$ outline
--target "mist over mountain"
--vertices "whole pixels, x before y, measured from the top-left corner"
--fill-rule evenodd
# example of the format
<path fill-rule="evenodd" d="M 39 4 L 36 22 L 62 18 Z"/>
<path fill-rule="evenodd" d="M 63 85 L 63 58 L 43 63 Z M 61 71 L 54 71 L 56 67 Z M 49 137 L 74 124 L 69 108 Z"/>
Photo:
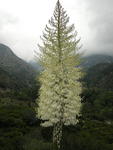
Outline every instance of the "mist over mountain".
<path fill-rule="evenodd" d="M 0 44 L 0 87 L 5 88 L 3 87 L 12 88 L 22 88 L 26 86 L 30 88 L 35 80 L 36 75 L 42 70 L 42 68 L 39 63 L 35 61 L 31 61 L 28 63 L 23 60 L 15 55 L 11 49 L 7 46 L 3 44 Z M 86 82 L 87 82 L 88 86 L 93 86 L 98 85 L 97 87 L 101 86 L 102 87 L 106 86 L 107 84 L 108 79 L 111 79 L 110 83 L 112 83 L 112 72 L 113 60 L 113 56 L 102 54 L 95 54 L 93 55 L 85 56 L 82 58 L 82 62 L 81 66 L 87 70 L 87 74 L 85 78 Z M 112 84 L 108 85 L 109 88 L 113 86 L 110 85 Z M 111 72 L 109 75 L 109 71 Z"/>
<path fill-rule="evenodd" d="M 106 63 L 110 64 L 113 63 L 113 56 L 112 55 L 104 54 L 91 54 L 93 55 L 85 56 L 82 58 L 82 67 L 84 68 L 88 68 L 96 65 L 102 63 Z"/>
<path fill-rule="evenodd" d="M 29 60 L 29 64 L 34 68 L 36 72 L 40 72 L 42 69 L 41 64 L 40 66 L 39 62 L 31 60 L 30 62 Z"/>
<path fill-rule="evenodd" d="M 109 64 L 113 63 L 113 56 L 112 55 L 104 54 L 91 54 L 93 55 L 83 56 L 82 55 L 81 64 L 80 66 L 86 69 L 87 69 L 101 63 L 105 63 Z M 35 70 L 40 72 L 42 69 L 41 65 L 37 62 L 35 61 L 31 61 L 29 62 Z"/>

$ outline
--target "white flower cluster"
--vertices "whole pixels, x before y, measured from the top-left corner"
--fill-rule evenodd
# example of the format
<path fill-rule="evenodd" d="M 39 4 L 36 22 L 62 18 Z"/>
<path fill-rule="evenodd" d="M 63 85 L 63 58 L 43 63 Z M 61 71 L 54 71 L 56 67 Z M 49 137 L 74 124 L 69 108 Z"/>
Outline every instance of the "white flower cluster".
<path fill-rule="evenodd" d="M 43 46 L 39 46 L 39 47 L 41 51 L 40 57 L 40 61 L 42 65 L 44 68 L 44 70 L 41 75 L 40 80 L 42 87 L 41 85 L 40 92 L 40 97 L 37 101 L 38 104 L 37 115 L 40 119 L 44 120 L 43 126 L 52 126 L 60 121 L 65 125 L 69 125 L 71 124 L 73 125 L 77 123 L 77 117 L 76 117 L 79 113 L 81 106 L 81 100 L 80 96 L 81 90 L 82 89 L 81 84 L 79 80 L 81 77 L 81 72 L 79 67 L 78 66 L 80 59 L 79 61 L 79 56 L 77 52 L 77 45 L 79 41 L 76 40 L 76 36 L 73 24 L 72 26 L 68 26 L 69 18 L 64 10 L 61 6 L 56 6 L 56 8 L 53 16 L 49 22 L 50 27 L 46 26 L 45 31 L 45 33 L 43 33 L 42 42 L 43 40 Z"/>

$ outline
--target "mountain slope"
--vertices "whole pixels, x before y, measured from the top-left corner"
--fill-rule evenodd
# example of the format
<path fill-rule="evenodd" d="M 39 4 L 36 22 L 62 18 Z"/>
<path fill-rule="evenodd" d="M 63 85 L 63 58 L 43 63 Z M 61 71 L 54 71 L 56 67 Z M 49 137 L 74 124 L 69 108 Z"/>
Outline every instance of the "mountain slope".
<path fill-rule="evenodd" d="M 98 64 L 88 69 L 86 73 L 85 80 L 86 83 L 88 87 L 95 87 L 103 89 L 112 90 L 113 90 L 113 63 L 109 64 L 110 63 L 100 63 L 102 64 Z"/>
<path fill-rule="evenodd" d="M 43 71 L 42 70 L 42 68 L 38 61 L 37 62 L 35 61 L 30 61 L 29 63 L 36 71 L 37 72 Z"/>
<path fill-rule="evenodd" d="M 22 88 L 28 86 L 26 87 L 31 87 L 34 79 L 36 75 L 36 72 L 35 71 L 30 64 L 27 63 L 15 55 L 10 48 L 5 45 L 1 44 L 0 43 L 0 87 L 2 86 L 3 88 L 3 83 L 1 86 L 1 83 L 5 82 L 4 83 L 4 87 L 9 88 L 9 87 L 12 88 Z"/>
<path fill-rule="evenodd" d="M 83 59 L 82 66 L 84 68 L 89 68 L 96 65 L 101 63 L 105 63 L 109 64 L 113 63 L 113 56 L 105 55 L 99 54 L 101 55 L 96 54 L 98 55 L 92 55 L 84 57 L 83 57 L 82 61 Z"/>

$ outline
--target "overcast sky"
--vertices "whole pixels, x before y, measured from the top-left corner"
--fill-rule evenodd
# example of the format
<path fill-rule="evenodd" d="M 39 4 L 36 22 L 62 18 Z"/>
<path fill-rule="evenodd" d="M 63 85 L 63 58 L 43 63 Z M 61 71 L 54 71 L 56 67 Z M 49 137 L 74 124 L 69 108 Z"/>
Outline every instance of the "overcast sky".
<path fill-rule="evenodd" d="M 20 57 L 24 59 L 29 60 L 33 59 L 34 54 L 34 50 L 38 50 L 37 43 L 41 42 L 40 41 L 40 35 L 42 35 L 42 32 L 45 26 L 52 15 L 54 10 L 55 6 L 57 0 L 0 0 L 0 43 L 6 44 L 7 45 Z M 78 32 L 78 37 L 81 37 L 81 44 L 83 44 L 83 48 L 87 54 L 94 53 L 101 53 L 103 52 L 112 54 L 113 52 L 113 0 L 61 0 L 61 3 L 67 12 L 67 13 L 70 17 L 70 22 L 75 24 L 76 29 Z"/>

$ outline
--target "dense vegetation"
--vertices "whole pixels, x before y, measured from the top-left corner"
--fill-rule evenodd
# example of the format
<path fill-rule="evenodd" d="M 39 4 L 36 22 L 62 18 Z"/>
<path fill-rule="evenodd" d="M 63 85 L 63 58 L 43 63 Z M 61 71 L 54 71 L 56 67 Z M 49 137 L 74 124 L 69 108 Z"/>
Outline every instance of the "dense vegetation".
<path fill-rule="evenodd" d="M 113 89 L 113 68 L 112 70 L 113 66 L 113 63 L 102 63 L 98 64 L 92 67 L 87 70 L 87 75 L 85 77 L 85 81 L 87 85 L 87 87 L 95 87 L 103 89 L 110 90 L 112 91 Z"/>
<path fill-rule="evenodd" d="M 52 128 L 43 128 L 39 126 L 41 121 L 36 118 L 35 109 L 36 104 L 35 103 L 36 98 L 38 95 L 39 84 L 40 83 L 36 84 L 35 77 L 32 77 L 31 87 L 29 84 L 21 86 L 22 80 L 23 82 L 23 76 L 18 80 L 13 78 L 9 75 L 7 70 L 3 69 L 0 64 L 1 69 L 0 70 L 0 150 L 53 150 L 51 132 L 52 134 Z M 81 96 L 82 98 L 82 102 L 83 106 L 81 111 L 81 115 L 79 118 L 79 123 L 75 126 L 64 127 L 64 131 L 63 150 L 112 150 L 113 148 L 113 88 L 112 84 L 113 78 L 112 68 L 112 64 L 98 64 L 88 69 L 85 77 L 84 82 L 85 87 Z M 12 86 L 18 84 L 18 88 L 14 86 Z M 15 82 L 15 84 L 12 83 Z"/>

